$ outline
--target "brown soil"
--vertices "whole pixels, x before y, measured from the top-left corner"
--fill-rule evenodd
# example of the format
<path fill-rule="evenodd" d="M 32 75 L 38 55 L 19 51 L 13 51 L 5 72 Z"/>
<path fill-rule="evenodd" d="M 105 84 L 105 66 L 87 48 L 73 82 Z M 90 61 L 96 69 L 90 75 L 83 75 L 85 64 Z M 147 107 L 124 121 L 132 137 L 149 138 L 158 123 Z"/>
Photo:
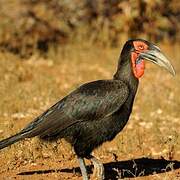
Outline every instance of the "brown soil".
<path fill-rule="evenodd" d="M 177 74 L 174 78 L 171 75 L 152 64 L 148 63 L 144 77 L 141 80 L 132 115 L 125 129 L 111 142 L 106 143 L 94 151 L 94 155 L 100 159 L 105 165 L 106 179 L 128 178 L 141 179 L 180 179 L 180 113 L 179 109 L 180 101 L 180 76 L 178 75 L 180 71 L 180 49 L 178 45 L 174 45 L 173 47 L 161 45 L 162 49 L 174 64 Z M 55 56 L 51 53 L 46 60 L 34 55 L 30 59 L 22 61 L 17 57 L 10 54 L 0 53 L 0 60 L 0 139 L 2 139 L 16 133 L 34 118 L 45 110 L 66 94 L 81 84 L 88 81 L 99 79 L 110 78 L 115 70 L 119 49 L 103 49 L 95 47 L 80 47 L 71 45 Z M 0 151 L 0 179 L 81 179 L 80 172 L 76 158 L 72 149 L 64 140 L 60 140 L 56 143 L 48 144 L 41 142 L 36 138 L 32 138 L 15 144 Z M 92 172 L 93 169 L 91 163 L 87 160 L 88 170 L 91 175 L 91 179 L 93 179 Z"/>

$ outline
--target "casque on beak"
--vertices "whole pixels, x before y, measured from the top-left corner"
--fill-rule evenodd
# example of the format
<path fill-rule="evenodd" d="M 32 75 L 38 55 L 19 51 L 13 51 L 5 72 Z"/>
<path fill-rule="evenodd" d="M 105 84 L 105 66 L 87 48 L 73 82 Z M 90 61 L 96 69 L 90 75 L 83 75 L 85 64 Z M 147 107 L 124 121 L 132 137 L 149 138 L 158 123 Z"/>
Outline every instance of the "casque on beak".
<path fill-rule="evenodd" d="M 142 59 L 150 61 L 162 67 L 163 67 L 170 72 L 173 76 L 175 75 L 175 71 L 172 65 L 165 55 L 162 53 L 160 49 L 156 46 L 151 44 L 149 50 L 140 53 L 140 58 L 142 58 Z"/>

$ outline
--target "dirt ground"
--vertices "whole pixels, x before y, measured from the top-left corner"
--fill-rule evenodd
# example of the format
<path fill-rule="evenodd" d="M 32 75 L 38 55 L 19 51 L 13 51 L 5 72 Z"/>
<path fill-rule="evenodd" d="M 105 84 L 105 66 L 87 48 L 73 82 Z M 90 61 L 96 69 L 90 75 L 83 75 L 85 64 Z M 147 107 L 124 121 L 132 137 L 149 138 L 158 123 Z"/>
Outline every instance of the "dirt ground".
<path fill-rule="evenodd" d="M 133 109 L 133 112 L 127 125 L 121 133 L 119 133 L 113 141 L 104 144 L 99 148 L 94 151 L 94 155 L 100 159 L 105 165 L 105 175 L 106 179 L 134 179 L 139 180 L 164 179 L 169 180 L 180 179 L 180 94 L 180 45 L 173 45 L 173 46 L 161 44 L 160 46 L 163 51 L 171 60 L 176 70 L 176 76 L 172 77 L 167 71 L 163 70 L 151 63 L 147 63 L 144 77 L 140 80 L 140 84 Z M 21 60 L 16 56 L 5 53 L 0 53 L 0 140 L 16 133 L 34 118 L 82 83 L 93 80 L 111 78 L 116 69 L 117 61 L 119 54 L 119 49 L 115 48 L 104 48 L 82 45 L 68 45 L 57 52 L 49 52 L 46 58 L 43 58 L 39 55 L 34 55 L 29 59 Z M 52 143 L 47 143 L 41 142 L 36 138 L 32 138 L 17 143 L 0 151 L 0 179 L 35 179 L 39 180 L 44 179 L 81 179 L 80 172 L 76 158 L 72 148 L 68 143 L 63 140 Z M 92 175 L 92 166 L 90 162 L 86 161 L 91 178 L 94 179 Z"/>

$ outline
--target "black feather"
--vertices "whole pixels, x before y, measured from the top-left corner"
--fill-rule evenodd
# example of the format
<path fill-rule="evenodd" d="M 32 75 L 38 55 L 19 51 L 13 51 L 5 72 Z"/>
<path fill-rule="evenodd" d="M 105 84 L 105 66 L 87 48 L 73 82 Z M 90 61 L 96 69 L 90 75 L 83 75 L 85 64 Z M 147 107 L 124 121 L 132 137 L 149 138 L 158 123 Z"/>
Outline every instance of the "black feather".
<path fill-rule="evenodd" d="M 102 144 L 103 142 L 112 140 L 123 128 L 127 122 L 131 113 L 134 99 L 138 85 L 138 79 L 135 78 L 132 72 L 130 57 L 130 53 L 133 48 L 132 41 L 128 41 L 124 46 L 119 61 L 117 71 L 112 80 L 100 80 L 88 83 L 81 86 L 50 108 L 28 125 L 16 135 L 1 141 L 0 142 L 0 149 L 5 147 L 25 138 L 28 138 L 38 136 L 43 140 L 55 140 L 58 138 L 64 138 L 72 144 L 76 153 L 80 157 L 87 157 L 91 154 L 92 150 Z"/>

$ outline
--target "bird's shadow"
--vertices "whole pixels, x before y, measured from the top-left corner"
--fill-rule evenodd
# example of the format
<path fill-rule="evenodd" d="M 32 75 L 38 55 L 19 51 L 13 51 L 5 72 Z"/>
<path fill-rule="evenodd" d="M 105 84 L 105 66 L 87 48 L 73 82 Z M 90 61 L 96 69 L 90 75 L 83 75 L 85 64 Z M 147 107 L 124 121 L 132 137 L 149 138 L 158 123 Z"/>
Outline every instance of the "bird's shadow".
<path fill-rule="evenodd" d="M 114 180 L 119 178 L 123 179 L 124 178 L 130 178 L 142 176 L 147 176 L 155 174 L 163 173 L 174 170 L 180 168 L 180 161 L 160 159 L 141 158 L 137 159 L 124 161 L 119 161 L 107 163 L 104 164 L 105 172 L 105 179 Z M 42 170 L 32 171 L 22 172 L 17 175 L 26 175 L 41 174 L 45 174 L 57 172 L 74 173 L 80 173 L 80 168 L 78 167 L 74 167 L 76 168 L 68 168 L 60 169 L 54 170 L 56 169 Z M 93 169 L 92 165 L 88 166 L 87 165 L 88 173 L 92 173 Z"/>

